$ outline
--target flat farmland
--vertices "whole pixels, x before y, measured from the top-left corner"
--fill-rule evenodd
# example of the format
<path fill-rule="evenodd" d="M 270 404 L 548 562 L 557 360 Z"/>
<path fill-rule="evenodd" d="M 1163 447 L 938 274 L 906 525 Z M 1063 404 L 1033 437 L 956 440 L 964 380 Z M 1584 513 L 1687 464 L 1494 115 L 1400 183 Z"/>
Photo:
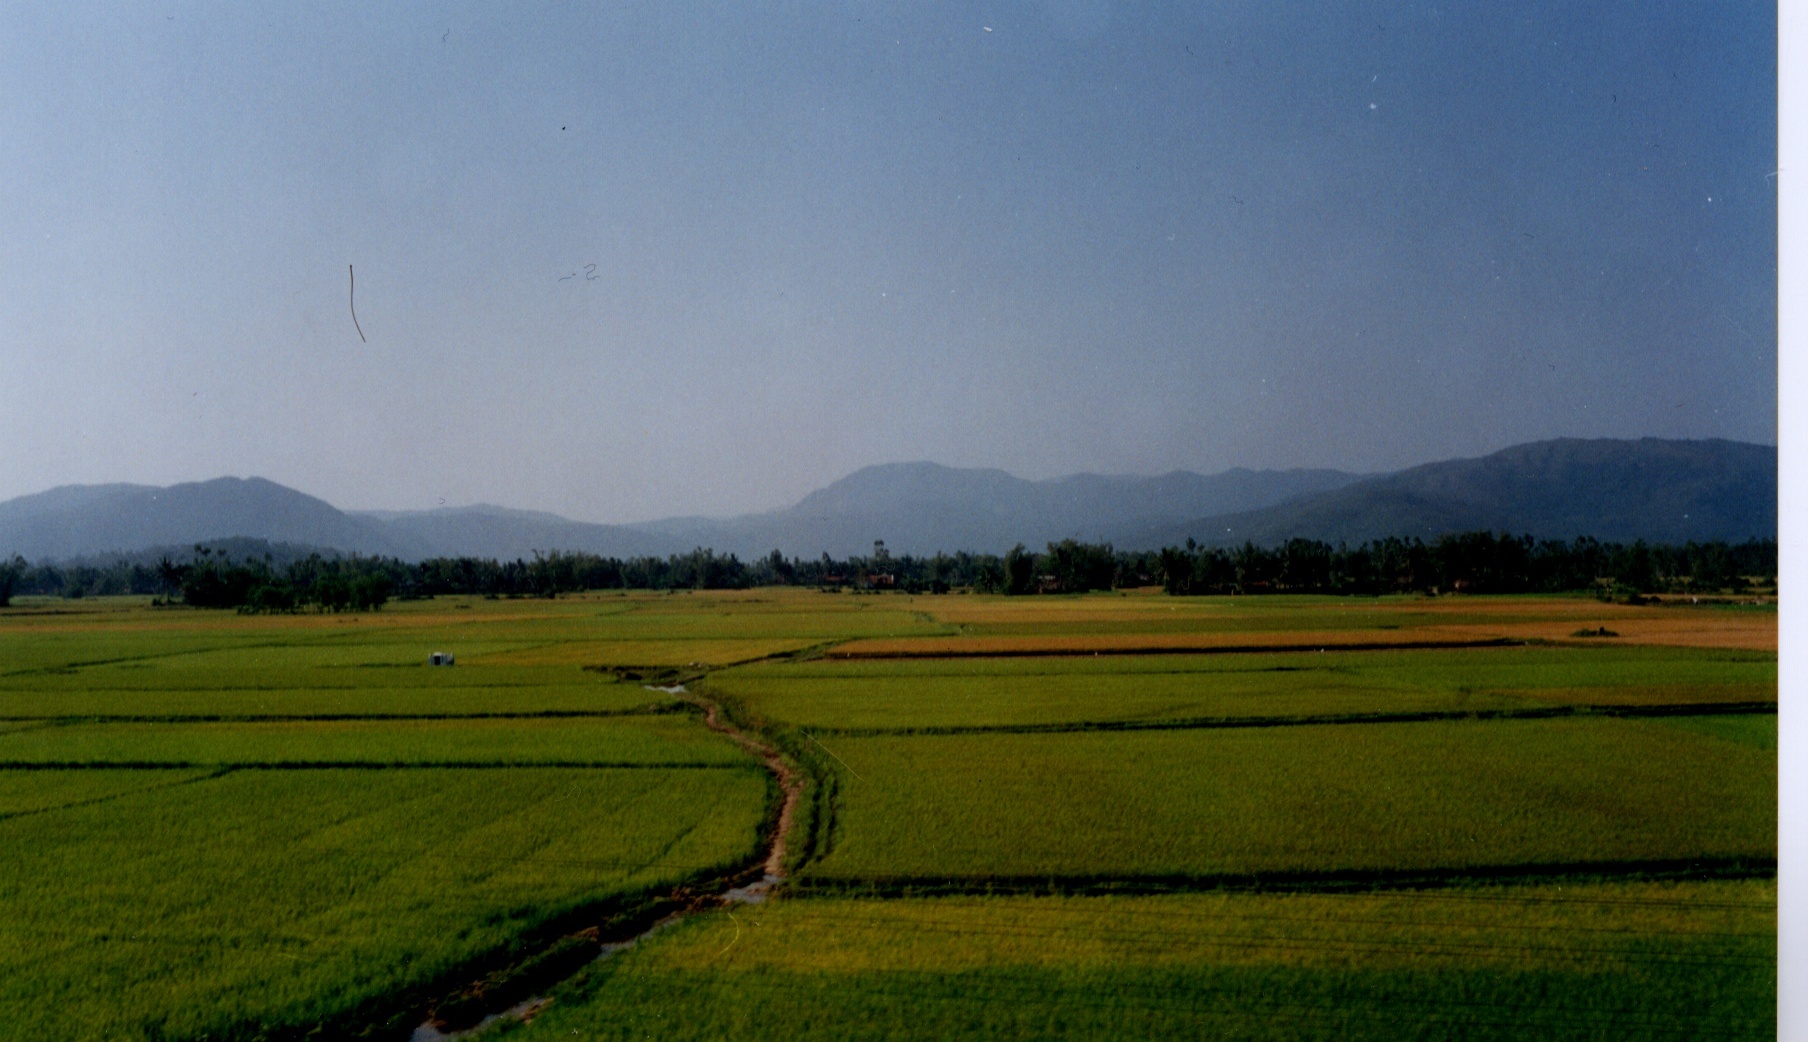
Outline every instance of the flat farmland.
<path fill-rule="evenodd" d="M 597 967 L 562 990 L 541 1018 L 507 1037 L 522 1039 L 1016 1039 L 1225 1038 L 1252 1039 L 1669 1039 L 1774 1037 L 1775 887 L 1768 880 L 1694 883 L 1602 883 L 1351 894 L 1219 893 L 1140 897 L 963 897 L 880 901 L 814 898 L 698 918 Z"/>
<path fill-rule="evenodd" d="M 264 1037 L 284 1033 L 405 1033 L 422 1007 L 572 916 L 634 908 L 686 881 L 714 878 L 756 860 L 775 785 L 758 762 L 662 694 L 590 669 L 600 633 L 623 645 L 657 644 L 670 660 L 707 661 L 749 653 L 747 631 L 784 631 L 769 622 L 696 637 L 619 624 L 637 602 L 603 597 L 554 602 L 426 601 L 367 616 L 242 616 L 105 600 L 0 614 L 0 788 L 0 1038 L 149 1039 Z M 782 648 L 817 642 L 822 620 L 804 619 Z M 483 658 L 533 651 L 553 662 L 483 665 Z M 457 653 L 453 669 L 427 668 L 428 651 Z"/>
<path fill-rule="evenodd" d="M 861 598 L 835 598 L 791 595 L 759 596 L 744 593 L 601 595 L 552 601 L 487 601 L 476 597 L 400 603 L 375 614 L 244 616 L 226 613 L 147 609 L 141 599 L 109 599 L 6 614 L 0 665 L 0 719 L 99 716 L 192 716 L 451 715 L 633 711 L 670 698 L 583 667 L 700 670 L 860 637 L 954 632 L 914 610 Z M 439 649 L 458 656 L 454 670 L 422 670 L 427 653 Z"/>
<path fill-rule="evenodd" d="M 677 906 L 694 910 L 543 994 L 552 1001 L 531 1024 L 499 1024 L 493 1036 L 720 1038 L 1763 1038 L 1775 1034 L 1776 672 L 1774 605 L 1608 605 L 1572 597 L 1170 598 L 1146 591 L 1057 597 L 857 595 L 768 589 L 513 600 L 444 597 L 360 615 L 248 615 L 160 608 L 122 597 L 0 610 L 0 1039 L 405 1038 L 430 1008 L 480 1008 L 490 982 L 559 951 L 597 951 L 598 925 Z M 764 904 L 715 906 L 702 899 L 765 857 L 783 792 L 758 742 L 783 750 L 803 788 L 787 837 L 786 879 Z M 452 669 L 426 667 L 431 650 L 457 654 Z"/>
<path fill-rule="evenodd" d="M 146 611 L 141 599 L 108 599 L 7 614 L 6 657 L 0 680 L 56 675 L 103 666 L 167 667 L 178 670 L 263 672 L 272 670 L 413 667 L 425 659 L 421 648 L 453 651 L 464 666 L 691 665 L 717 666 L 830 642 L 952 633 L 955 629 L 899 602 L 815 595 L 766 597 L 734 592 L 587 596 L 552 601 L 463 598 L 397 603 L 376 614 L 248 616 L 184 610 Z"/>
<path fill-rule="evenodd" d="M 840 645 L 831 654 L 851 658 L 1034 654 L 1121 654 L 1250 648 L 1271 650 L 1453 645 L 1530 640 L 1574 643 L 1578 630 L 1605 628 L 1617 635 L 1591 642 L 1776 651 L 1775 602 L 1743 605 L 1692 604 L 1679 601 L 1642 605 L 1609 604 L 1578 596 L 1466 597 L 1167 597 L 1151 590 L 1068 598 L 969 598 L 932 614 L 960 630 L 952 637 L 867 638 Z"/>
<path fill-rule="evenodd" d="M 98 686 L 84 687 L 80 680 L 61 678 L 35 689 L 21 681 L 11 689 L 0 689 L 0 718 L 12 722 L 87 718 L 190 719 L 321 718 L 374 716 L 423 717 L 540 714 L 635 714 L 670 708 L 675 702 L 668 695 L 567 670 L 557 671 L 546 684 L 524 683 L 492 673 L 480 684 L 450 682 L 411 666 L 407 671 L 321 673 L 319 686 L 295 686 L 307 683 L 307 671 L 288 673 L 277 670 L 241 678 L 209 677 L 205 667 L 188 672 L 218 686 L 183 687 L 181 675 L 144 676 L 154 683 L 142 686 L 98 668 L 83 673 Z"/>
<path fill-rule="evenodd" d="M 1373 714 L 1499 712 L 1573 705 L 1625 707 L 1728 703 L 1775 703 L 1776 659 L 1770 653 L 1663 647 L 1500 647 L 1479 649 L 1206 655 L 1136 655 L 772 662 L 711 674 L 707 690 L 745 705 L 750 712 L 821 731 L 1061 725 L 1090 722 L 1159 723 L 1172 721 Z"/>
<path fill-rule="evenodd" d="M 99 802 L 137 791 L 187 783 L 207 777 L 214 772 L 203 770 L 84 769 L 80 770 L 24 770 L 0 771 L 0 819 Z"/>
<path fill-rule="evenodd" d="M 506 946 L 562 912 L 722 868 L 750 855 L 767 792 L 763 776 L 744 771 L 518 770 L 243 770 L 199 779 L 179 771 L 137 770 L 147 785 L 100 800 L 0 820 L 0 1036 L 23 1039 L 248 1037 L 273 1026 L 299 1029 L 334 1022 L 439 980 L 473 958 Z M 62 771 L 80 785 L 100 771 Z"/>
<path fill-rule="evenodd" d="M 1069 878 L 1079 883 L 1225 877 L 1375 875 L 1547 866 L 1689 861 L 1775 863 L 1775 752 L 1658 721 L 1605 719 L 1455 721 L 1049 734 L 980 734 L 836 739 L 829 748 L 845 769 L 833 846 L 801 875 L 805 884 L 877 885 Z"/>
<path fill-rule="evenodd" d="M 47 723 L 33 729 L 0 733 L 0 764 L 97 764 L 120 763 L 269 766 L 366 763 L 376 765 L 518 765 L 734 767 L 757 771 L 759 765 L 745 753 L 686 718 L 675 715 L 570 718 L 365 720 L 359 719 L 238 722 L 163 722 Z"/>

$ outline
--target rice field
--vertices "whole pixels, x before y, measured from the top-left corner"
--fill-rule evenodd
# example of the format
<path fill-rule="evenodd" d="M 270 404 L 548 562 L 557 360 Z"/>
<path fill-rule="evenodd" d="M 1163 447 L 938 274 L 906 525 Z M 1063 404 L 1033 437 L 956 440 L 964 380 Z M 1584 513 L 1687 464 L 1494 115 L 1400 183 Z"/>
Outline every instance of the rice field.
<path fill-rule="evenodd" d="M 1609 604 L 1580 596 L 1339 598 L 1324 596 L 1172 598 L 1146 590 L 1070 597 L 958 598 L 931 611 L 935 618 L 959 628 L 954 636 L 867 637 L 838 646 L 830 654 L 851 658 L 971 655 L 1154 653 L 1239 648 L 1314 650 L 1399 645 L 1433 646 L 1505 640 L 1574 643 L 1578 628 L 1608 628 L 1618 644 L 1776 651 L 1775 600 L 1740 606 L 1691 604 L 1678 600 L 1646 605 Z M 916 598 L 934 605 L 937 598 Z"/>
<path fill-rule="evenodd" d="M 1774 1037 L 1775 887 L 1769 880 L 1688 883 L 1595 883 L 1350 894 L 1221 893 L 1134 897 L 960 897 L 885 901 L 812 898 L 696 918 L 655 937 L 568 984 L 532 1024 L 496 1036 L 514 1039 L 1017 1039 L 1226 1038 L 1249 1039 L 1758 1039 Z"/>
<path fill-rule="evenodd" d="M 845 767 L 831 848 L 801 875 L 804 886 L 1070 879 L 1081 882 L 1390 874 L 1612 863 L 1744 860 L 1775 863 L 1775 751 L 1653 721 L 1609 719 L 1459 721 L 1070 733 L 840 738 L 826 746 Z"/>
<path fill-rule="evenodd" d="M 413 670 L 403 673 L 323 676 L 320 687 L 295 687 L 308 678 L 292 676 L 232 680 L 209 678 L 222 686 L 181 688 L 181 677 L 163 676 L 154 678 L 161 686 L 133 688 L 117 677 L 94 677 L 105 686 L 83 689 L 73 682 L 63 686 L 47 683 L 41 688 L 0 689 L 0 719 L 10 722 L 67 719 L 293 719 L 372 716 L 445 717 L 537 714 L 639 714 L 675 707 L 671 697 L 636 686 L 581 676 L 543 685 L 528 683 L 474 685 L 425 683 Z"/>
<path fill-rule="evenodd" d="M 151 771 L 128 769 L 87 769 L 83 770 L 0 770 L 0 819 L 50 811 L 103 801 L 130 793 L 192 782 L 209 776 L 212 771 L 174 769 Z"/>
<path fill-rule="evenodd" d="M 836 595 L 796 589 L 397 603 L 373 615 L 240 616 L 107 598 L 0 609 L 0 1039 L 405 1038 L 427 1009 L 483 992 L 473 981 L 559 950 L 573 930 L 657 908 L 759 862 L 779 789 L 757 755 L 704 725 L 698 696 L 785 751 L 807 779 L 788 844 L 791 878 L 769 902 L 694 913 L 562 984 L 534 1023 L 498 1026 L 492 1036 L 611 1038 L 1757 1038 L 1775 1035 L 1776 679 L 1775 606 L 1609 605 L 1573 598 L 1169 598 L 1144 591 L 1064 597 Z M 452 669 L 425 666 L 429 651 L 456 653 Z"/>
<path fill-rule="evenodd" d="M 774 785 L 759 763 L 663 694 L 586 669 L 601 631 L 645 660 L 707 661 L 816 642 L 825 623 L 809 615 L 743 625 L 721 639 L 662 636 L 658 624 L 620 625 L 634 604 L 602 601 L 407 604 L 370 616 L 243 616 L 106 601 L 0 613 L 0 831 L 0 1039 L 175 1039 L 402 1033 L 423 1007 L 572 917 L 636 908 L 680 883 L 717 876 L 756 861 Z M 482 659 L 529 652 L 550 662 L 484 665 Z M 428 651 L 457 653 L 456 668 L 427 668 Z"/>
<path fill-rule="evenodd" d="M 711 674 L 704 689 L 757 715 L 822 732 L 1012 726 L 1418 713 L 1504 712 L 1559 706 L 1659 706 L 1776 701 L 1776 659 L 1771 653 L 1658 647 L 1519 647 L 1452 650 L 1072 657 L 1035 657 L 769 662 Z"/>
<path fill-rule="evenodd" d="M 23 1039 L 241 1038 L 277 1029 L 383 1020 L 401 996 L 442 982 L 471 960 L 507 947 L 565 913 L 745 861 L 754 848 L 767 792 L 764 777 L 741 770 L 516 770 L 243 770 L 197 778 L 190 772 L 141 770 L 153 783 L 97 800 L 0 820 L 0 1037 Z M 29 772 L 89 776 L 102 771 Z"/>
<path fill-rule="evenodd" d="M 262 767 L 366 764 L 374 766 L 521 765 L 688 767 L 727 767 L 759 772 L 757 761 L 680 714 L 594 718 L 317 720 L 268 722 L 146 722 L 54 723 L 30 730 L 0 734 L 0 764 L 97 764 L 204 765 Z"/>

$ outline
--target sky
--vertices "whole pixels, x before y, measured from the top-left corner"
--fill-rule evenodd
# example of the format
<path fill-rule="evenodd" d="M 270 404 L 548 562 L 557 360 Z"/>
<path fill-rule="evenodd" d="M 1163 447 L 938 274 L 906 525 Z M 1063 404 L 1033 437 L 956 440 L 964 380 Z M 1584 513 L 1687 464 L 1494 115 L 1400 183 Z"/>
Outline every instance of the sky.
<path fill-rule="evenodd" d="M 887 3 L 760 4 L 5 4 L 0 16 L 0 499 L 67 484 L 262 475 L 349 508 L 407 509 L 489 502 L 604 522 L 775 509 L 864 465 L 910 460 L 1002 468 L 1025 477 L 1305 466 L 1376 472 L 1558 436 L 1777 439 L 1776 11 L 1769 3 L 1455 3 Z"/>

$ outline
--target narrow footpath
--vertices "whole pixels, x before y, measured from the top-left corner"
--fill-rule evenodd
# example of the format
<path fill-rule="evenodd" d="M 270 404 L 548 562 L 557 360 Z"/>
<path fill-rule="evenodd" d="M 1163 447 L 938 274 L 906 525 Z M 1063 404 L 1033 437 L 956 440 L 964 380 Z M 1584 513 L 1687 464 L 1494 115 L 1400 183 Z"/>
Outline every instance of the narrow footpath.
<path fill-rule="evenodd" d="M 763 878 L 748 886 L 728 891 L 724 896 L 725 901 L 758 901 L 775 885 L 783 880 L 783 868 L 787 850 L 787 840 L 802 791 L 802 778 L 799 772 L 787 763 L 776 748 L 723 721 L 718 704 L 688 695 L 686 699 L 704 709 L 704 723 L 712 730 L 730 737 L 745 750 L 759 758 L 779 782 L 783 796 L 779 815 L 763 866 Z"/>
<path fill-rule="evenodd" d="M 698 893 L 698 884 L 680 885 L 669 898 L 683 906 L 634 934 L 603 942 L 594 927 L 555 941 L 555 945 L 577 936 L 599 941 L 600 954 L 556 980 L 540 982 L 539 990 L 546 990 L 590 964 L 608 958 L 656 932 L 697 913 L 716 910 L 730 905 L 761 903 L 784 878 L 787 839 L 802 791 L 803 775 L 783 759 L 778 749 L 725 721 L 718 704 L 685 691 L 682 685 L 656 689 L 678 695 L 703 711 L 703 721 L 710 730 L 725 735 L 760 760 L 778 782 L 783 795 L 778 818 L 760 868 L 761 878 L 740 886 L 728 887 L 717 893 Z M 535 995 L 504 1008 L 485 1013 L 476 1023 L 451 1024 L 435 1012 L 413 1030 L 409 1042 L 437 1042 L 468 1037 L 502 1020 L 529 1021 L 552 1001 L 546 995 Z"/>

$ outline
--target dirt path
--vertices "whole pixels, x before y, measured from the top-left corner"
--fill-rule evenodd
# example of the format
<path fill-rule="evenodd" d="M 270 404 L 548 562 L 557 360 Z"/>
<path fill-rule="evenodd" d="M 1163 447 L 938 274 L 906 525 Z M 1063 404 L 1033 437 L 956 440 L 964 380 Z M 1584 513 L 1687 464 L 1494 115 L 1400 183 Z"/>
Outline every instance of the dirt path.
<path fill-rule="evenodd" d="M 688 698 L 705 710 L 704 723 L 712 730 L 730 737 L 745 750 L 758 757 L 778 780 L 784 795 L 775 832 L 763 867 L 765 878 L 752 887 L 763 887 L 762 893 L 783 879 L 783 867 L 787 849 L 787 838 L 794 820 L 795 810 L 802 791 L 802 779 L 800 773 L 785 761 L 777 749 L 723 721 L 719 706 L 704 699 Z"/>
<path fill-rule="evenodd" d="M 760 879 L 713 894 L 698 894 L 693 886 L 680 886 L 673 897 L 683 896 L 686 906 L 660 919 L 637 934 L 603 944 L 597 959 L 607 958 L 650 935 L 690 915 L 731 905 L 764 902 L 774 887 L 783 881 L 788 836 L 802 791 L 803 774 L 786 762 L 777 749 L 724 720 L 718 704 L 686 692 L 682 685 L 657 689 L 679 695 L 702 710 L 704 723 L 710 730 L 727 736 L 762 762 L 778 781 L 783 795 L 777 822 L 761 867 Z M 552 1000 L 537 994 L 506 1008 L 489 1013 L 473 1026 L 455 1028 L 433 1015 L 413 1030 L 410 1042 L 435 1042 L 466 1037 L 491 1026 L 499 1020 L 530 1020 Z M 543 990 L 556 981 L 541 985 Z"/>

